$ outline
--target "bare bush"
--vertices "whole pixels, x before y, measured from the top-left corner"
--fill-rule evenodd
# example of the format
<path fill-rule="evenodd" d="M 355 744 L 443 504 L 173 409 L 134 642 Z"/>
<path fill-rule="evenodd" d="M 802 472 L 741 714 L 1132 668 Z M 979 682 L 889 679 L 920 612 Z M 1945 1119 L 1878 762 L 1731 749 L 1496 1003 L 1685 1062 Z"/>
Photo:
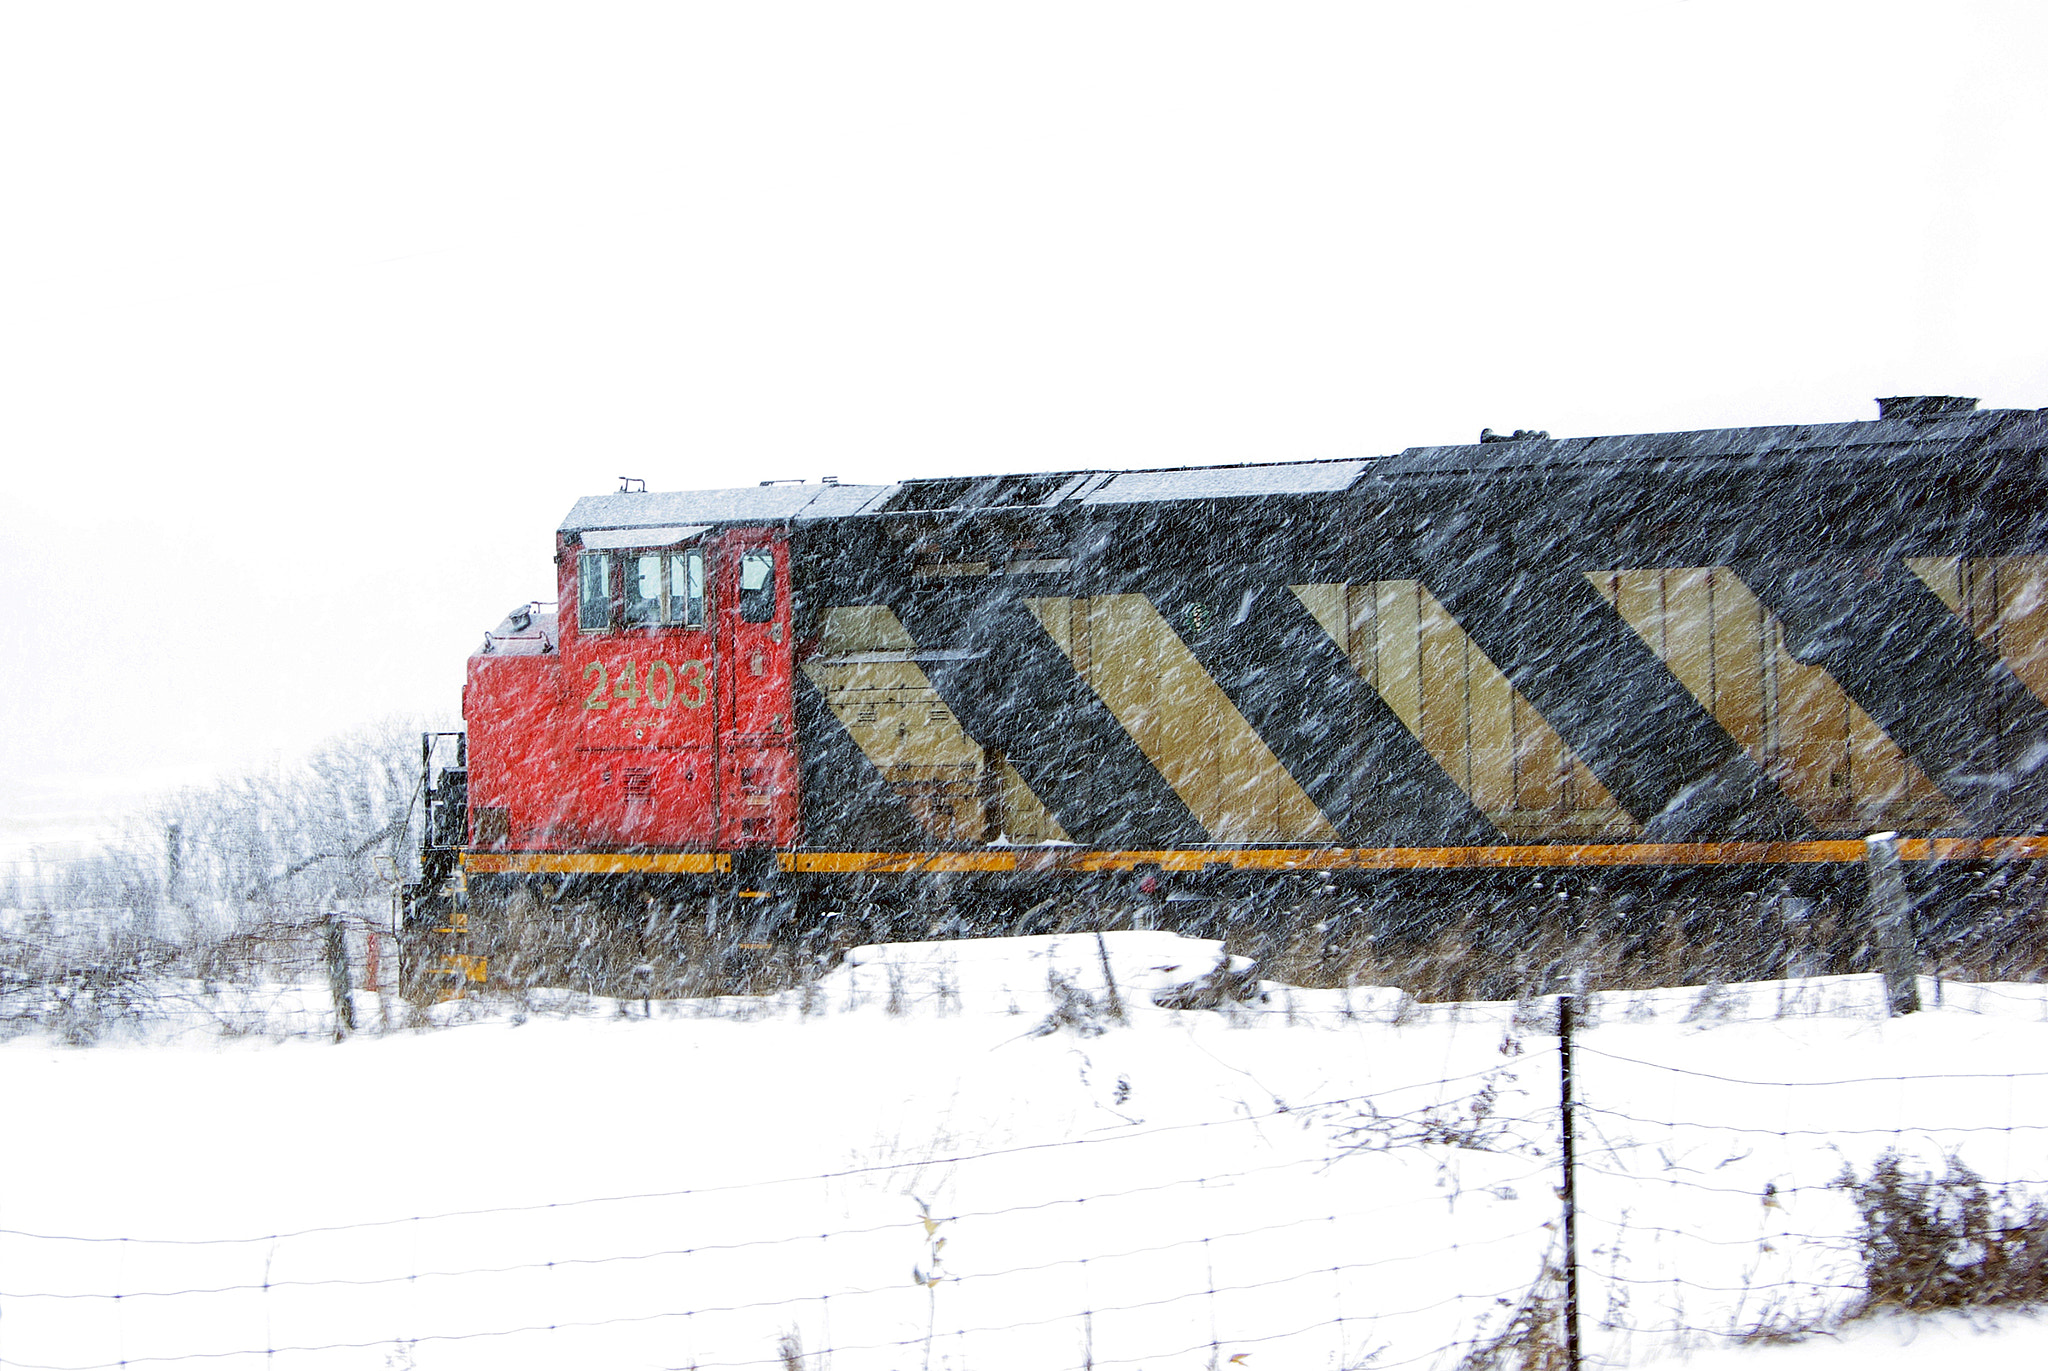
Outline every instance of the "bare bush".
<path fill-rule="evenodd" d="M 1087 992 L 1061 975 L 1058 971 L 1048 969 L 1047 988 L 1053 1003 L 1052 1011 L 1032 1032 L 1032 1036 L 1047 1036 L 1065 1029 L 1084 1037 L 1098 1036 L 1106 1031 L 1103 1020 L 1107 1015 L 1106 1008 Z"/>
<path fill-rule="evenodd" d="M 1547 1266 L 1520 1300 L 1515 1303 L 1504 1326 L 1496 1333 L 1481 1338 L 1458 1363 L 1458 1371 L 1567 1371 L 1574 1364 L 1565 1342 L 1563 1272 Z"/>
<path fill-rule="evenodd" d="M 1380 1151 L 1409 1146 L 1442 1146 L 1489 1152 L 1541 1155 L 1543 1148 L 1515 1132 L 1516 1117 L 1500 1113 L 1500 1073 L 1495 1073 L 1469 1098 L 1428 1105 L 1407 1113 L 1387 1113 L 1368 1099 L 1337 1132 L 1338 1145 L 1346 1151 Z"/>
<path fill-rule="evenodd" d="M 2048 1206 L 2004 1186 L 1992 1187 L 1956 1156 L 1947 1157 L 1944 1174 L 1913 1170 L 1896 1151 L 1886 1151 L 1862 1178 L 1846 1167 L 1833 1184 L 1851 1195 L 1861 1221 L 1856 1245 L 1864 1270 L 1866 1288 L 1859 1314 L 1891 1309 L 1915 1312 L 1976 1306 L 2028 1304 L 2048 1300 Z"/>
<path fill-rule="evenodd" d="M 1151 1000 L 1159 1007 L 1180 1010 L 1209 1010 L 1262 998 L 1258 965 L 1249 963 L 1241 968 L 1234 967 L 1232 955 L 1225 952 L 1211 970 L 1195 980 L 1173 986 L 1155 993 Z"/>

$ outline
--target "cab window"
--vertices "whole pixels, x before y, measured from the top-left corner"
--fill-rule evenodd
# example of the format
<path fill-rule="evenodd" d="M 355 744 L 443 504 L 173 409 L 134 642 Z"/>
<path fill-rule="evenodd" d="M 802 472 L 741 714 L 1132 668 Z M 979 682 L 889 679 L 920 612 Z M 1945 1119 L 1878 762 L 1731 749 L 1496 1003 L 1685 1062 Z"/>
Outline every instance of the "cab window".
<path fill-rule="evenodd" d="M 772 550 L 743 552 L 740 564 L 740 609 L 743 620 L 750 623 L 768 623 L 774 618 L 776 605 L 775 558 Z"/>
<path fill-rule="evenodd" d="M 682 551 L 647 551 L 628 554 L 625 560 L 626 592 L 622 621 L 626 627 L 671 626 L 701 628 L 705 622 L 705 558 L 701 548 Z"/>
<path fill-rule="evenodd" d="M 702 549 L 692 549 L 668 555 L 668 623 L 689 627 L 703 627 L 706 621 L 705 588 L 705 558 Z"/>
<path fill-rule="evenodd" d="M 578 623 L 581 630 L 594 631 L 609 629 L 612 619 L 612 557 L 606 553 L 582 553 L 579 558 L 578 601 Z"/>
<path fill-rule="evenodd" d="M 623 621 L 627 627 L 648 627 L 662 622 L 662 581 L 665 557 L 659 552 L 644 552 L 631 555 L 628 560 L 627 582 Z"/>

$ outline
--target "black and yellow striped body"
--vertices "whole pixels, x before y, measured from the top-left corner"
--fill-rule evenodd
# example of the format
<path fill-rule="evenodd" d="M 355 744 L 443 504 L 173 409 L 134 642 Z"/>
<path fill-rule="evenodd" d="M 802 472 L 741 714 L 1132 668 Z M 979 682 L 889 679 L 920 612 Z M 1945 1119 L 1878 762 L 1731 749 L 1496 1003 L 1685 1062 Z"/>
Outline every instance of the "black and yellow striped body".
<path fill-rule="evenodd" d="M 1999 838 L 2041 833 L 2048 809 L 2048 582 L 2041 458 L 2048 422 L 2033 413 L 1969 414 L 1948 419 L 1419 450 L 1380 462 L 1280 467 L 1279 490 L 1257 490 L 1266 469 L 1244 468 L 1235 494 L 1215 469 L 1185 473 L 1189 498 L 1176 499 L 1176 473 L 1142 473 L 1145 499 L 1116 500 L 1121 477 L 1047 507 L 880 512 L 798 527 L 798 576 L 818 648 L 801 669 L 806 697 L 805 852 L 948 851 L 1069 841 L 1088 851 L 1602 846 L 1679 853 L 1689 844 L 1848 838 L 1887 828 L 1913 836 Z"/>

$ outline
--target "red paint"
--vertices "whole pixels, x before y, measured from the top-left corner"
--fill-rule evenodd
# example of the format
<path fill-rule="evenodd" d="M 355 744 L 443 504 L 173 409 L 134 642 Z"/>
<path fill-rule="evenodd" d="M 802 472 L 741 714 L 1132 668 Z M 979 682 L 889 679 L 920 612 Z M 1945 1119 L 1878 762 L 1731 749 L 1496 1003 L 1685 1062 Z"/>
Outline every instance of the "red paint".
<path fill-rule="evenodd" d="M 765 529 L 728 534 L 714 572 L 713 617 L 718 637 L 719 845 L 725 849 L 795 844 L 797 771 L 794 744 L 793 647 L 790 630 L 787 540 Z M 765 622 L 749 622 L 743 611 L 741 568 L 748 553 L 773 557 L 773 607 Z"/>
<path fill-rule="evenodd" d="M 661 626 L 584 631 L 578 628 L 577 547 L 562 546 L 559 558 L 559 613 L 553 652 L 482 652 L 470 659 L 463 710 L 470 737 L 471 846 L 480 850 L 555 851 L 632 848 L 713 850 L 797 844 L 797 772 L 787 538 L 775 529 L 743 529 L 704 539 L 710 600 L 706 627 Z M 774 558 L 774 597 L 763 623 L 748 622 L 742 611 L 739 569 L 747 552 Z"/>

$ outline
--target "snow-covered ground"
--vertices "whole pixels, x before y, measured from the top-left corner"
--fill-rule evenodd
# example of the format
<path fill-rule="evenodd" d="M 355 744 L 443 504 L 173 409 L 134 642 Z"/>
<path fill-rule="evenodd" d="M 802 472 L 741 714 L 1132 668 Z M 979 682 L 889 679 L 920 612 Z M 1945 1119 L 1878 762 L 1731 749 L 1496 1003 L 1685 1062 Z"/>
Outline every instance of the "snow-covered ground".
<path fill-rule="evenodd" d="M 225 1367 L 646 1368 L 789 1364 L 818 1368 L 1450 1367 L 1514 1318 L 1559 1252 L 1558 1051 L 1551 1003 L 1418 1006 L 1393 990 L 1306 991 L 1267 984 L 1265 999 L 1207 1011 L 1156 1008 L 1152 995 L 1211 969 L 1217 945 L 1135 932 L 864 948 L 816 986 L 769 999 L 625 1005 L 555 994 L 527 1006 L 448 1003 L 436 1031 L 366 1032 L 337 1047 L 319 1035 L 322 995 L 307 989 L 232 1010 L 197 995 L 177 1019 L 83 1050 L 28 1036 L 0 1046 L 8 1126 L 0 1130 L 0 1365 Z M 1650 1365 L 1692 1349 L 1696 1366 L 1817 1371 L 1836 1365 L 2040 1365 L 2048 1331 L 2026 1317 L 1861 1322 L 1796 1343 L 1732 1346 L 1729 1334 L 1827 1324 L 1855 1300 L 1854 1211 L 1832 1178 L 1894 1146 L 1933 1165 L 1954 1150 L 1991 1181 L 2048 1179 L 2048 986 L 1943 986 L 1941 1009 L 1887 1021 L 1873 979 L 1596 996 L 1577 1036 L 1580 1240 L 1589 1365 Z M 361 1020 L 379 1023 L 376 996 L 358 993 Z"/>

